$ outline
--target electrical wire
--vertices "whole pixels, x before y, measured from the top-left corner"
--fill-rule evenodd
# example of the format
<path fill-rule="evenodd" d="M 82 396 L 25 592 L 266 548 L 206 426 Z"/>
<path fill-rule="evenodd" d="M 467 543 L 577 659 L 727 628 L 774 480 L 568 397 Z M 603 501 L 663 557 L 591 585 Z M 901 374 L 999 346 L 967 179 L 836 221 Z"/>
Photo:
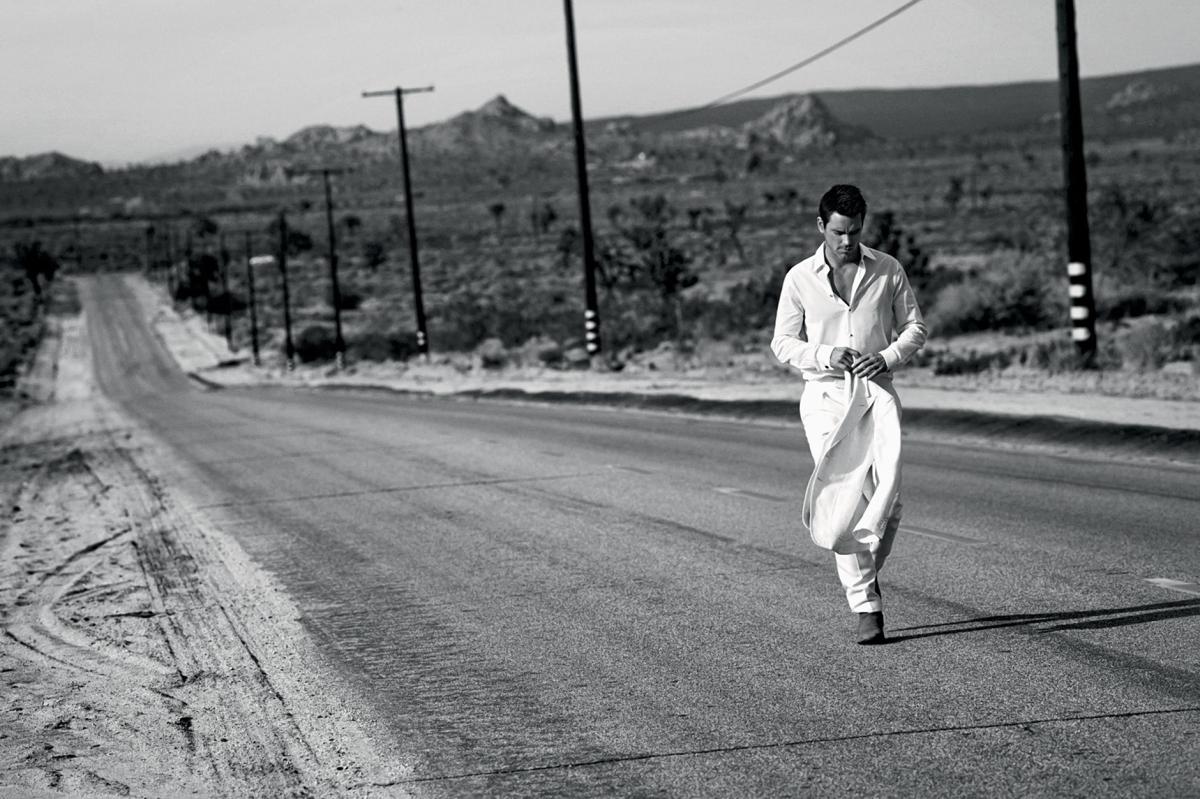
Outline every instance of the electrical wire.
<path fill-rule="evenodd" d="M 846 37 L 813 55 L 771 75 L 742 88 L 724 95 L 703 105 L 666 115 L 671 117 L 700 112 L 721 105 L 771 83 L 796 71 L 818 60 L 855 40 L 916 5 L 923 0 L 909 0 L 909 1 Z"/>

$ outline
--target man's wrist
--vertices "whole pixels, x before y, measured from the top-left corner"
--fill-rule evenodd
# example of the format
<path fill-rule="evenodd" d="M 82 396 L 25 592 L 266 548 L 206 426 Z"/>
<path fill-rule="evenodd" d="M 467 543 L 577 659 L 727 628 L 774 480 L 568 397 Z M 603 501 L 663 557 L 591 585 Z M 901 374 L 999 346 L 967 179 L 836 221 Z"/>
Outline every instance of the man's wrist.
<path fill-rule="evenodd" d="M 816 352 L 816 358 L 817 362 L 822 368 L 829 369 L 833 369 L 832 361 L 832 357 L 835 347 L 831 345 L 817 345 Z"/>

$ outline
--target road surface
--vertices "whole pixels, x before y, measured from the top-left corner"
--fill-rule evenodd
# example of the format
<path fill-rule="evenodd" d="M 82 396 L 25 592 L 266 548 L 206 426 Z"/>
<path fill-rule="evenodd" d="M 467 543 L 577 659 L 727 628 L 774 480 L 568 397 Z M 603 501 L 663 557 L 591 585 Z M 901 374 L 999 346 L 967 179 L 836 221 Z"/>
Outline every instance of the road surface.
<path fill-rule="evenodd" d="M 182 464 L 188 497 L 290 592 L 318 646 L 410 759 L 406 789 L 426 796 L 500 795 L 1196 795 L 1200 790 L 1200 559 L 1197 549 L 1200 474 L 1194 469 L 1052 457 L 907 440 L 904 526 L 882 578 L 890 645 L 858 648 L 829 555 L 813 547 L 797 520 L 809 461 L 800 427 L 576 407 L 400 397 L 383 393 L 274 389 L 202 390 L 177 371 L 119 278 L 100 277 L 82 291 L 102 389 L 166 442 Z"/>

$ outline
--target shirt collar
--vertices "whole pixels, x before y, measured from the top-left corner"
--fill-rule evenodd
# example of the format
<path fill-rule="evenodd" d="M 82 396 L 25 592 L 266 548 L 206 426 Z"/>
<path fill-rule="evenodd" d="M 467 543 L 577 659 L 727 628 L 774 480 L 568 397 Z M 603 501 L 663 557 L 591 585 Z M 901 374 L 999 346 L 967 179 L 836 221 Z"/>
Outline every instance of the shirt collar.
<path fill-rule="evenodd" d="M 822 242 L 817 248 L 811 260 L 813 271 L 819 273 L 829 269 L 824 256 L 824 243 Z M 865 245 L 860 245 L 860 251 L 861 261 L 858 263 L 864 263 L 876 260 L 876 253 L 870 248 Z"/>

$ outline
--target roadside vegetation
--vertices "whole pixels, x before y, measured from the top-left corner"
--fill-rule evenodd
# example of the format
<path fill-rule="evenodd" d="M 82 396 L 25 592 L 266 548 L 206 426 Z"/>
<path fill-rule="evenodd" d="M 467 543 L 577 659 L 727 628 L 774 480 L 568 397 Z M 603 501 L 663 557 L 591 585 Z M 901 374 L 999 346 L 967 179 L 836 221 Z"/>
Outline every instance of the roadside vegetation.
<path fill-rule="evenodd" d="M 18 378 L 31 359 L 42 336 L 48 312 L 69 313 L 78 306 L 71 287 L 54 280 L 59 268 L 58 260 L 42 247 L 41 241 L 17 242 L 7 256 L 0 257 L 0 323 L 0 400 L 12 397 Z"/>
<path fill-rule="evenodd" d="M 721 366 L 773 370 L 766 353 L 779 287 L 787 269 L 817 246 L 815 199 L 833 182 L 860 183 L 871 203 L 867 243 L 895 254 L 907 267 L 934 335 L 915 366 L 931 377 L 971 378 L 1012 372 L 1068 373 L 1078 368 L 1069 335 L 1059 156 L 1054 138 L 1045 131 L 898 143 L 878 141 L 796 152 L 766 142 L 670 142 L 643 135 L 601 137 L 593 157 L 592 198 L 603 340 L 609 369 L 653 362 L 658 369 Z M 418 237 L 431 347 L 437 358 L 456 353 L 487 369 L 515 365 L 567 368 L 585 366 L 581 241 L 569 154 L 515 149 L 447 161 L 414 161 Z M 323 202 L 316 182 L 234 189 L 214 178 L 163 190 L 152 212 L 132 210 L 0 219 L 0 244 L 13 253 L 6 287 L 7 363 L 18 363 L 35 340 L 41 304 L 18 262 L 35 244 L 67 272 L 143 269 L 222 331 L 228 314 L 234 347 L 245 352 L 250 343 L 246 252 L 272 255 L 278 248 L 277 211 L 287 212 L 289 281 L 294 343 L 302 362 L 321 363 L 334 358 L 334 329 Z M 1089 152 L 1093 262 L 1102 370 L 1142 375 L 1165 372 L 1196 385 L 1200 358 L 1200 151 L 1183 135 L 1097 141 Z M 342 317 L 348 362 L 409 359 L 417 353 L 407 237 L 396 162 L 382 155 L 341 179 L 334 191 Z M 262 349 L 267 363 L 277 363 L 284 346 L 282 285 L 278 268 L 259 266 L 254 274 Z"/>

